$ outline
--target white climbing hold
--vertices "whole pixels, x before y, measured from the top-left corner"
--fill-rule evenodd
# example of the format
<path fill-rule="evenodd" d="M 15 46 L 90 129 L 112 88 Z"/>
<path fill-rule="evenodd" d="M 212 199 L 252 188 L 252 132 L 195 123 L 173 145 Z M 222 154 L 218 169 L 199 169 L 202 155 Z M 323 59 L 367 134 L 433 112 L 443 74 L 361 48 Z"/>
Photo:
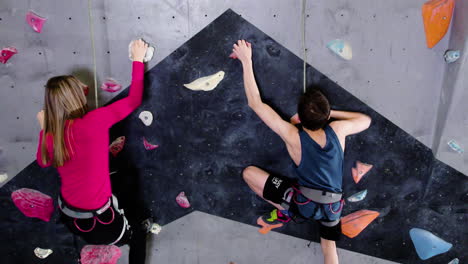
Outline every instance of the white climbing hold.
<path fill-rule="evenodd" d="M 43 249 L 38 247 L 34 249 L 34 252 L 37 257 L 41 259 L 45 259 L 46 258 L 51 254 L 54 252 L 50 249 Z"/>
<path fill-rule="evenodd" d="M 143 111 L 139 114 L 139 118 L 146 126 L 150 126 L 151 125 L 153 120 L 153 116 L 151 112 L 147 111 Z"/>
<path fill-rule="evenodd" d="M 8 178 L 8 177 L 7 173 L 1 173 L 0 176 L 0 183 L 1 183 L 5 182 Z"/>
<path fill-rule="evenodd" d="M 352 58 L 352 49 L 349 43 L 345 41 L 338 39 L 334 40 L 333 40 L 328 43 L 327 44 L 327 48 L 329 48 L 332 52 L 336 54 L 342 58 L 346 60 L 351 60 Z"/>
<path fill-rule="evenodd" d="M 459 264 L 459 260 L 460 259 L 456 258 L 452 260 L 447 264 Z"/>
<path fill-rule="evenodd" d="M 147 62 L 151 60 L 154 54 L 155 48 L 151 46 L 148 46 L 147 50 L 144 57 L 143 62 Z M 129 49 L 128 47 L 129 53 L 129 59 L 132 60 L 133 60 L 131 50 L 132 45 L 133 41 L 132 40 L 129 44 Z"/>
<path fill-rule="evenodd" d="M 162 228 L 159 224 L 155 223 L 153 223 L 150 228 L 151 229 L 149 229 L 151 233 L 155 234 L 159 234 L 161 232 Z"/>
<path fill-rule="evenodd" d="M 216 73 L 215 74 L 199 78 L 195 80 L 188 84 L 184 84 L 185 87 L 192 90 L 197 91 L 210 91 L 214 89 L 222 80 L 223 79 L 225 74 L 224 71 L 220 71 Z"/>

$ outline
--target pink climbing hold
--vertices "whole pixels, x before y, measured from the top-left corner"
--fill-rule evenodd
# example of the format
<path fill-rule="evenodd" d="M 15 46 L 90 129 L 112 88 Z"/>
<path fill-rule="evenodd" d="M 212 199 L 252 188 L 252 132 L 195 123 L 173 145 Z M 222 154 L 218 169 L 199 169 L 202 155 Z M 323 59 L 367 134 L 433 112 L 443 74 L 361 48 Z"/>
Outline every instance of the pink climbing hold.
<path fill-rule="evenodd" d="M 111 93 L 119 91 L 122 87 L 117 81 L 111 78 L 109 78 L 101 85 L 101 89 L 108 92 L 112 92 Z"/>
<path fill-rule="evenodd" d="M 117 156 L 119 152 L 121 152 L 124 146 L 125 142 L 125 136 L 121 136 L 114 140 L 109 147 L 109 149 L 113 156 L 115 157 Z"/>
<path fill-rule="evenodd" d="M 372 169 L 373 165 L 360 162 L 361 161 L 357 161 L 356 164 L 356 168 L 352 168 L 352 175 L 355 182 L 356 183 L 357 183 L 361 180 L 364 175 Z"/>
<path fill-rule="evenodd" d="M 3 48 L 0 52 L 0 62 L 4 64 L 6 64 L 9 59 L 14 55 L 18 53 L 17 49 L 13 47 L 5 47 L 7 48 Z"/>
<path fill-rule="evenodd" d="M 122 254 L 120 248 L 114 245 L 87 245 L 82 248 L 80 256 L 81 256 L 81 264 L 116 264 L 118 260 Z"/>
<path fill-rule="evenodd" d="M 41 33 L 42 28 L 46 20 L 45 18 L 39 16 L 31 11 L 29 11 L 26 15 L 26 22 L 31 26 L 33 30 L 39 33 Z"/>
<path fill-rule="evenodd" d="M 150 143 L 146 140 L 147 139 L 143 137 L 143 143 L 146 150 L 151 150 L 155 149 L 159 147 L 159 145 L 155 145 Z"/>
<path fill-rule="evenodd" d="M 179 206 L 183 208 L 189 208 L 191 206 L 189 201 L 185 194 L 185 192 L 180 192 L 176 198 L 176 201 Z"/>
<path fill-rule="evenodd" d="M 36 190 L 26 188 L 22 188 L 12 192 L 11 197 L 14 203 L 17 207 L 25 216 L 38 218 L 44 221 L 49 222 L 54 211 L 53 199 L 51 197 Z"/>

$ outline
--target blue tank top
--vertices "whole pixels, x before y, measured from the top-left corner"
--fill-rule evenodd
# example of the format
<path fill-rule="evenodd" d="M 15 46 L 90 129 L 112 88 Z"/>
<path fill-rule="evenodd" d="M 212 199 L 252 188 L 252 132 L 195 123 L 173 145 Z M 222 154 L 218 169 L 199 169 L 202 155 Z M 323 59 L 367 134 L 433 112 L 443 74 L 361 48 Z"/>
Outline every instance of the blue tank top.
<path fill-rule="evenodd" d="M 300 138 L 302 155 L 300 164 L 295 168 L 298 175 L 298 184 L 306 187 L 333 192 L 338 193 L 342 193 L 343 161 L 343 151 L 337 136 L 331 127 L 328 124 L 324 129 L 326 136 L 326 144 L 323 148 L 308 135 L 306 131 L 300 129 L 299 134 Z"/>

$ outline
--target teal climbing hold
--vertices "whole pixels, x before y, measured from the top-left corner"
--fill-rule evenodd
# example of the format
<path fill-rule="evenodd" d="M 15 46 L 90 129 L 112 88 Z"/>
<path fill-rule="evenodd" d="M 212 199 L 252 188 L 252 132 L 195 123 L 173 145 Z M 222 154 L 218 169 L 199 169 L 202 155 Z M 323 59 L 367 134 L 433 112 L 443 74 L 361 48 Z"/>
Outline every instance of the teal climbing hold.
<path fill-rule="evenodd" d="M 327 48 L 329 48 L 332 52 L 336 54 L 342 58 L 346 60 L 351 60 L 352 58 L 352 50 L 350 44 L 345 41 L 338 39 L 334 40 L 333 40 L 327 43 Z"/>
<path fill-rule="evenodd" d="M 410 236 L 412 240 L 418 255 L 423 261 L 437 255 L 447 252 L 453 245 L 445 241 L 426 230 L 417 228 L 412 228 L 410 231 Z"/>
<path fill-rule="evenodd" d="M 454 62 L 460 58 L 460 51 L 458 50 L 447 50 L 444 55 L 445 60 L 447 63 L 451 63 Z"/>
<path fill-rule="evenodd" d="M 356 202 L 361 201 L 365 198 L 367 194 L 367 190 L 362 190 L 364 191 L 361 191 L 352 195 L 346 199 L 350 202 Z"/>
<path fill-rule="evenodd" d="M 459 260 L 460 259 L 456 258 L 452 260 L 447 264 L 459 264 Z"/>

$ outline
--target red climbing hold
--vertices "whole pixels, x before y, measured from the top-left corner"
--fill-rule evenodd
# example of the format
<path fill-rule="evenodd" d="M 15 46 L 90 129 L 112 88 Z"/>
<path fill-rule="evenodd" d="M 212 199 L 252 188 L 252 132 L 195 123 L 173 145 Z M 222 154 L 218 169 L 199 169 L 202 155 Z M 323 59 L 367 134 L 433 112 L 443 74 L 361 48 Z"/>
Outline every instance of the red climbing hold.
<path fill-rule="evenodd" d="M 355 182 L 356 183 L 357 183 L 361 180 L 364 175 L 372 169 L 373 165 L 360 162 L 361 161 L 357 161 L 356 164 L 356 168 L 352 168 L 352 175 Z"/>
<path fill-rule="evenodd" d="M 426 41 L 428 48 L 434 47 L 444 36 L 448 30 L 450 25 L 455 3 L 455 0 L 431 0 L 422 5 L 422 13 L 426 38 Z"/>
<path fill-rule="evenodd" d="M 151 150 L 155 149 L 159 147 L 159 145 L 155 145 L 150 143 L 146 140 L 147 139 L 143 137 L 143 143 L 146 150 Z"/>
<path fill-rule="evenodd" d="M 108 92 L 115 92 L 119 91 L 122 87 L 117 81 L 111 78 L 109 78 L 101 85 L 101 89 Z"/>
<path fill-rule="evenodd" d="M 3 48 L 0 52 L 0 62 L 4 64 L 6 64 L 9 59 L 14 55 L 18 53 L 17 49 L 13 47 L 5 47 L 7 48 Z"/>
<path fill-rule="evenodd" d="M 80 256 L 81 256 L 81 264 L 116 264 L 122 253 L 119 247 L 112 245 L 87 245 L 82 248 Z"/>
<path fill-rule="evenodd" d="M 29 11 L 26 16 L 26 22 L 31 26 L 33 30 L 39 33 L 41 33 L 42 28 L 46 20 L 45 18 L 39 16 L 31 11 Z"/>
<path fill-rule="evenodd" d="M 350 238 L 353 238 L 360 234 L 371 222 L 379 216 L 379 212 L 368 210 L 361 210 L 350 214 L 346 216 L 341 219 L 342 233 Z"/>
<path fill-rule="evenodd" d="M 121 136 L 114 140 L 109 147 L 109 149 L 113 156 L 116 157 L 121 150 L 123 149 L 125 142 L 125 136 Z"/>
<path fill-rule="evenodd" d="M 54 210 L 53 201 L 51 197 L 36 190 L 26 188 L 22 188 L 12 192 L 11 197 L 14 203 L 17 207 L 25 216 L 38 218 L 44 221 L 49 222 Z"/>

